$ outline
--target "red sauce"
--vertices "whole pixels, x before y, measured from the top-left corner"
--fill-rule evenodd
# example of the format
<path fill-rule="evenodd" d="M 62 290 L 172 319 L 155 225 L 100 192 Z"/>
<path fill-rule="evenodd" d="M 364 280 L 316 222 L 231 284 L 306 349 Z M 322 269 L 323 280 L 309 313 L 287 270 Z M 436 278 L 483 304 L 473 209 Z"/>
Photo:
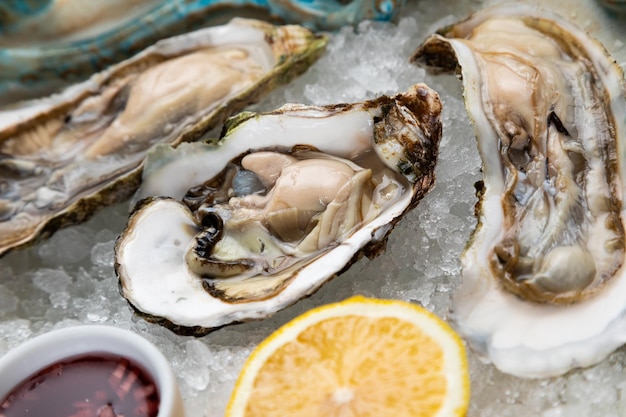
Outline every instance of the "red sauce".
<path fill-rule="evenodd" d="M 154 417 L 158 414 L 159 398 L 156 386 L 151 376 L 141 368 L 124 357 L 96 354 L 89 354 L 68 359 L 50 366 L 30 377 L 12 390 L 0 403 L 0 417 Z"/>

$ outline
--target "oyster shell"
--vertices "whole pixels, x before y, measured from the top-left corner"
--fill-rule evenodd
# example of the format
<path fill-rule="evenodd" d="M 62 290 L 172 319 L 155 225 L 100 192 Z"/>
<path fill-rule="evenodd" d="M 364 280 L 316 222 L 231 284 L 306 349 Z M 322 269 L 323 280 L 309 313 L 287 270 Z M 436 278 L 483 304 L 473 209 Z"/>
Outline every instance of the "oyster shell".
<path fill-rule="evenodd" d="M 112 64 L 128 58 L 162 38 L 177 35 L 206 26 L 225 23 L 229 17 L 245 16 L 303 25 L 314 30 L 332 30 L 367 19 L 390 20 L 398 11 L 405 0 L 356 0 L 352 1 L 328 0 L 187 0 L 182 2 L 167 0 L 90 0 L 87 5 L 83 0 L 39 0 L 26 7 L 20 3 L 0 4 L 0 46 L 4 47 L 0 59 L 0 105 L 5 105 L 21 99 L 32 98 L 52 93 L 63 87 L 80 81 Z"/>
<path fill-rule="evenodd" d="M 261 115 L 245 113 L 230 120 L 225 127 L 225 133 L 218 144 L 194 143 L 175 148 L 161 146 L 151 152 L 138 197 L 142 197 L 116 244 L 115 263 L 122 294 L 134 308 L 149 320 L 158 322 L 179 333 L 198 335 L 230 323 L 266 317 L 313 292 L 326 281 L 347 268 L 364 253 L 373 256 L 381 250 L 389 233 L 402 214 L 414 207 L 433 184 L 435 164 L 441 132 L 440 103 L 437 94 L 424 85 L 418 84 L 405 93 L 361 103 L 318 107 L 299 105 L 287 105 L 273 112 Z"/>
<path fill-rule="evenodd" d="M 626 340 L 624 310 L 626 305 L 624 253 L 624 140 L 626 117 L 623 73 L 601 45 L 571 23 L 550 12 L 529 6 L 511 5 L 485 10 L 432 36 L 418 49 L 412 60 L 442 70 L 460 70 L 464 85 L 466 106 L 475 129 L 483 166 L 483 187 L 479 188 L 478 225 L 462 257 L 463 283 L 455 299 L 453 321 L 472 346 L 505 372 L 526 377 L 552 376 L 598 362 Z"/>
<path fill-rule="evenodd" d="M 326 38 L 316 36 L 306 29 L 296 26 L 277 27 L 263 22 L 236 19 L 230 23 L 162 41 L 133 58 L 68 89 L 62 94 L 32 103 L 29 107 L 1 113 L 0 122 L 0 255 L 11 249 L 32 243 L 39 237 L 51 234 L 60 227 L 85 220 L 97 208 L 129 197 L 137 188 L 145 152 L 154 144 L 196 140 L 235 111 L 255 100 L 275 86 L 304 71 L 320 54 L 326 42 Z"/>

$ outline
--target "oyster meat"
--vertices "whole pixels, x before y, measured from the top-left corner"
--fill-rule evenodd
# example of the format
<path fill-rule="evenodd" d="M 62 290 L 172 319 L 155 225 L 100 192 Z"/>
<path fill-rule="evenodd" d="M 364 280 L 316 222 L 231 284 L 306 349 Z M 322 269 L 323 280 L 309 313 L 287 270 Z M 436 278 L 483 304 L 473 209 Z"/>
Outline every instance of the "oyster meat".
<path fill-rule="evenodd" d="M 141 198 L 116 244 L 115 263 L 122 294 L 140 314 L 179 333 L 198 335 L 230 323 L 266 317 L 312 293 L 326 281 L 344 270 L 364 253 L 371 257 L 382 250 L 388 234 L 403 213 L 414 207 L 433 184 L 436 159 L 441 132 L 440 103 L 436 93 L 423 84 L 418 84 L 405 93 L 364 102 L 320 107 L 289 104 L 271 113 L 261 114 L 244 113 L 228 121 L 220 142 L 183 144 L 177 148 L 160 146 L 151 151 L 137 199 Z"/>
<path fill-rule="evenodd" d="M 304 71 L 322 52 L 326 39 L 298 26 L 274 26 L 260 21 L 235 19 L 231 23 L 164 40 L 134 57 L 90 78 L 85 82 L 69 88 L 64 93 L 31 103 L 26 107 L 0 113 L 0 255 L 13 248 L 29 244 L 67 224 L 83 221 L 97 208 L 127 198 L 136 190 L 145 153 L 153 144 L 196 140 L 227 117 L 261 96 L 275 86 Z"/>
<path fill-rule="evenodd" d="M 453 321 L 472 346 L 505 372 L 525 377 L 551 376 L 596 363 L 626 341 L 626 271 L 624 263 L 624 210 L 626 117 L 623 72 L 598 42 L 564 19 L 546 10 L 516 4 L 487 9 L 428 38 L 413 55 L 413 60 L 439 70 L 460 71 L 464 83 L 466 108 L 474 125 L 483 166 L 483 185 L 479 187 L 478 224 L 462 257 L 463 283 L 455 299 Z"/>
<path fill-rule="evenodd" d="M 88 0 L 37 0 L 25 5 L 20 2 L 0 2 L 0 47 L 4 47 L 0 55 L 0 106 L 28 98 L 32 98 L 52 93 L 63 87 L 83 80 L 92 74 L 133 55 L 160 39 L 227 22 L 230 17 L 243 16 L 302 25 L 313 30 L 334 30 L 346 25 L 352 25 L 366 19 L 389 20 L 396 15 L 405 0 L 355 0 L 351 1 L 331 0 L 190 0 L 181 1 L 161 0 Z"/>

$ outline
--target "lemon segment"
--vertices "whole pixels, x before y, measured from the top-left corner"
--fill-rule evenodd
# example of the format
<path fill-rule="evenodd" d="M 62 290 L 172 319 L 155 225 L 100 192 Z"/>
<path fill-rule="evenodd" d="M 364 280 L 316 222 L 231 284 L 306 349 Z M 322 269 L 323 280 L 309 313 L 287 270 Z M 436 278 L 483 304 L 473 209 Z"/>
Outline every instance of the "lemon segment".
<path fill-rule="evenodd" d="M 264 417 L 275 416 L 312 417 L 367 417 L 371 416 L 418 417 L 464 416 L 466 412 L 469 400 L 469 379 L 465 348 L 459 337 L 445 322 L 423 308 L 406 302 L 353 297 L 345 301 L 316 308 L 296 318 L 279 329 L 256 348 L 246 362 L 235 387 L 226 412 L 227 417 Z"/>

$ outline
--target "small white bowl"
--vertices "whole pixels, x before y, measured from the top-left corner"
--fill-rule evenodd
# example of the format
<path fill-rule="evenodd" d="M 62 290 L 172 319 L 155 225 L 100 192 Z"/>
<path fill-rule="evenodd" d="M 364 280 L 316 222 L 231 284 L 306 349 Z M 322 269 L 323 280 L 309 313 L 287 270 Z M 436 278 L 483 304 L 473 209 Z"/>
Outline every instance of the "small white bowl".
<path fill-rule="evenodd" d="M 159 393 L 159 411 L 157 417 L 184 417 L 184 409 L 182 399 L 176 378 L 163 354 L 152 344 L 141 336 L 126 330 L 104 325 L 83 325 L 53 331 L 36 337 L 11 350 L 0 358 L 0 400 L 8 395 L 17 385 L 44 368 L 69 358 L 89 353 L 108 353 L 125 357 L 141 366 L 153 377 Z"/>

